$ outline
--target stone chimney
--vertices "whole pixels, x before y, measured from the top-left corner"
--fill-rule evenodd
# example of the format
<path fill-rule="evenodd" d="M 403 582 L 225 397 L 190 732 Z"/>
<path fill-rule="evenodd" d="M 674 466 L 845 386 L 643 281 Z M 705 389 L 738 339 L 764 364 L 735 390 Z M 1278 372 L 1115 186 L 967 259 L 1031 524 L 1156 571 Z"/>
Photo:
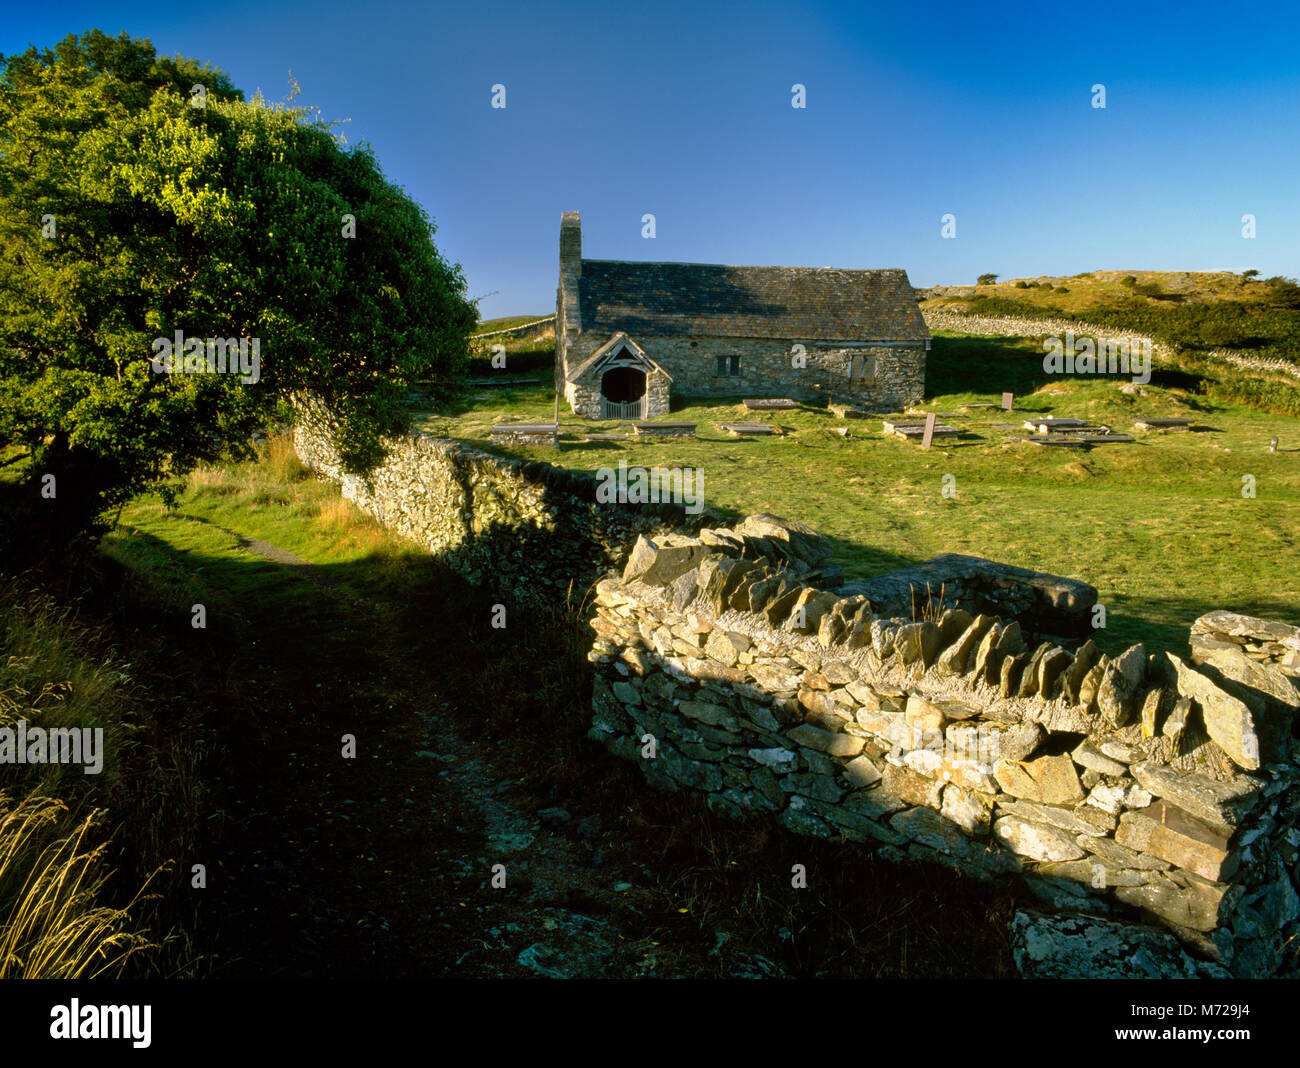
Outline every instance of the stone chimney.
<path fill-rule="evenodd" d="M 560 249 L 560 268 L 562 276 L 571 274 L 575 279 L 580 272 L 581 254 L 581 231 L 580 214 L 576 212 L 563 212 L 561 220 Z"/>
<path fill-rule="evenodd" d="M 581 226 L 579 212 L 562 212 L 561 224 L 555 336 L 556 340 L 556 389 L 563 395 L 567 369 L 567 358 L 570 342 L 575 341 L 580 330 L 578 291 L 581 268 Z"/>

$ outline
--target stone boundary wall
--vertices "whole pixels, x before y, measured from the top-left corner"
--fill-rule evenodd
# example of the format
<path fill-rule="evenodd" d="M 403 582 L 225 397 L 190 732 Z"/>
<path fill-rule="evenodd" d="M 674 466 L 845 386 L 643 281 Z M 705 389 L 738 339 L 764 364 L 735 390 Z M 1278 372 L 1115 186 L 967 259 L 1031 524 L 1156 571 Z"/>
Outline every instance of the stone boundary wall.
<path fill-rule="evenodd" d="M 1299 747 L 1291 728 L 1300 703 L 1295 673 L 1252 655 L 1248 643 L 1217 650 L 1217 668 L 1202 670 L 1172 654 L 1149 655 L 1140 644 L 1111 659 L 1088 640 L 1075 653 L 1046 641 L 1031 649 L 1016 622 L 954 609 L 922 621 L 876 618 L 869 600 L 820 591 L 786 569 L 729 552 L 727 531 L 704 531 L 697 538 L 639 539 L 621 576 L 607 575 L 596 587 L 592 737 L 640 767 L 653 785 L 702 793 L 711 809 L 735 818 L 764 812 L 795 833 L 873 844 L 887 859 L 942 863 L 980 881 L 1020 877 L 1055 914 L 1021 913 L 1015 950 L 1026 974 L 1099 974 L 1121 957 L 1130 974 L 1270 976 L 1282 966 L 1286 941 L 1300 930 Z M 1277 625 L 1256 619 L 1235 627 L 1256 635 L 1267 653 Z M 1232 631 L 1224 613 L 1197 622 L 1203 633 Z M 1093 941 L 1099 949 L 1090 964 L 1081 949 Z"/>
<path fill-rule="evenodd" d="M 1077 336 L 1127 338 L 1150 344 L 1153 356 L 1165 359 L 1176 359 L 1180 351 L 1178 346 L 1166 343 L 1136 332 L 1073 320 L 1021 317 L 970 315 L 939 308 L 921 310 L 927 329 L 986 335 L 1029 337 L 1063 336 L 1066 331 L 1071 331 Z M 1256 358 L 1239 352 L 1215 349 L 1204 354 L 1247 369 L 1282 373 L 1300 378 L 1300 366 L 1285 360 Z"/>
<path fill-rule="evenodd" d="M 344 472 L 325 431 L 305 420 L 294 429 L 294 445 L 306 467 L 341 485 L 342 493 L 383 525 L 421 545 L 470 581 L 533 606 L 564 603 L 571 586 L 580 599 L 600 573 L 622 564 L 638 535 L 697 529 L 701 519 L 672 504 L 609 504 L 597 502 L 595 477 L 542 462 L 508 460 L 418 431 L 388 442 L 389 456 L 368 481 Z"/>
<path fill-rule="evenodd" d="M 474 344 L 486 339 L 505 337 L 513 338 L 525 336 L 533 332 L 535 328 L 554 324 L 557 318 L 553 315 L 511 328 L 480 334 L 473 335 L 468 339 Z"/>

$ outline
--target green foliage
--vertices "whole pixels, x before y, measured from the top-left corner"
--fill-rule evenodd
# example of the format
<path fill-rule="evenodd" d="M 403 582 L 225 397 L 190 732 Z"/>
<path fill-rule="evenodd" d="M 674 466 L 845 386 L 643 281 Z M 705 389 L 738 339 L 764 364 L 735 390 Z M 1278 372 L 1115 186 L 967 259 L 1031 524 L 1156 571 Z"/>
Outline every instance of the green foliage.
<path fill-rule="evenodd" d="M 406 386 L 417 379 L 432 383 L 435 395 L 454 396 L 463 380 L 467 337 L 477 318 L 459 267 L 444 262 L 432 242 L 433 227 L 425 211 L 384 178 L 369 147 L 348 148 L 305 108 L 245 101 L 225 75 L 192 60 L 159 58 L 149 42 L 94 32 L 0 60 L 0 445 L 21 445 L 28 474 L 14 523 L 47 548 L 103 526 L 105 515 L 136 494 L 219 456 L 246 454 L 250 430 L 284 413 L 284 399 L 311 390 L 337 415 L 333 431 L 348 469 L 363 473 L 382 458 L 381 438 L 404 428 Z M 258 340 L 260 379 L 245 383 L 238 374 L 157 374 L 154 341 L 179 331 L 187 338 L 245 338 Z M 44 474 L 56 475 L 55 500 L 38 496 Z M 206 106 L 195 107 L 190 87 L 203 84 Z M 344 237 L 345 215 L 355 218 L 355 238 Z"/>
<path fill-rule="evenodd" d="M 1240 350 L 1261 358 L 1300 362 L 1300 288 L 1292 279 L 1280 278 L 1267 280 L 1265 298 L 1255 302 L 1193 300 L 1153 304 L 1137 292 L 1106 303 L 1096 303 L 1071 311 L 1055 305 L 1033 303 L 1004 296 L 973 295 L 966 299 L 974 314 L 1034 318 L 1076 318 L 1116 329 L 1139 332 L 1195 353 L 1218 349 Z M 1160 292 L 1153 282 L 1145 286 Z"/>
<path fill-rule="evenodd" d="M 977 281 L 977 285 L 990 285 L 995 284 L 998 276 L 996 274 L 986 273 L 978 276 Z"/>

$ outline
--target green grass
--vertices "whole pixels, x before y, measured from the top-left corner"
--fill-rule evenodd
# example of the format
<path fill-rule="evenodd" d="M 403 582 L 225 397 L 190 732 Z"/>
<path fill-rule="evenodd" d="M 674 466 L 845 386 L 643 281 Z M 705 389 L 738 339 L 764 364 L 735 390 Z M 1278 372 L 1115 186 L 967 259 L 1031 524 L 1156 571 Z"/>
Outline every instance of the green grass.
<path fill-rule="evenodd" d="M 554 311 L 538 315 L 510 316 L 480 321 L 472 333 L 480 334 L 510 329 L 543 319 L 554 315 Z"/>
<path fill-rule="evenodd" d="M 1300 420 L 1196 394 L 1194 375 L 1158 370 L 1145 398 L 1122 394 L 1116 378 L 1096 376 L 1066 379 L 1044 375 L 1040 342 L 939 335 L 929 356 L 927 408 L 947 414 L 965 401 L 992 401 L 1003 388 L 1016 392 L 1016 412 L 980 414 L 954 421 L 977 437 L 927 450 L 881 433 L 880 419 L 841 423 L 825 410 L 811 408 L 769 413 L 749 413 L 738 403 L 686 403 L 665 418 L 698 422 L 697 440 L 653 443 L 582 441 L 584 431 L 612 426 L 579 418 L 561 404 L 562 444 L 558 455 L 546 448 L 491 449 L 505 455 L 547 460 L 587 472 L 619 464 L 701 468 L 706 504 L 729 518 L 766 510 L 806 522 L 835 540 L 838 559 L 849 577 L 863 577 L 948 552 L 968 553 L 1082 579 L 1096 586 L 1109 617 L 1098 644 L 1114 653 L 1138 639 L 1155 648 L 1185 651 L 1188 625 L 1203 612 L 1219 607 L 1300 623 L 1300 594 Z M 1125 432 L 1139 416 L 1189 417 L 1201 430 L 1192 433 L 1137 435 L 1137 442 L 1076 452 L 1015 443 L 992 422 L 1020 422 L 1029 415 L 1085 417 Z M 540 388 L 497 392 L 464 411 L 419 416 L 421 427 L 485 448 L 492 423 L 550 418 L 553 392 Z M 737 418 L 760 419 L 785 428 L 781 437 L 733 440 L 712 424 Z M 1242 498 L 1243 474 L 1256 477 L 1256 499 Z M 956 477 L 956 498 L 941 495 L 946 473 Z M 1267 452 L 1273 435 L 1282 440 L 1278 454 Z M 846 439 L 832 432 L 836 425 L 850 428 Z"/>

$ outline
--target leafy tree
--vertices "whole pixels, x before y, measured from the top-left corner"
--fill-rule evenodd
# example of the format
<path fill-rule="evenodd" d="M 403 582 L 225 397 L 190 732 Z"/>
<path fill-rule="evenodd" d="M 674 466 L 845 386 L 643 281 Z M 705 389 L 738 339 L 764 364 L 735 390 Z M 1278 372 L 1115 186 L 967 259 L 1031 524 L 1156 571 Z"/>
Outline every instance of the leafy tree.
<path fill-rule="evenodd" d="M 459 267 L 445 262 L 432 242 L 433 226 L 424 211 L 384 177 L 367 146 L 349 148 L 305 108 L 245 101 L 225 74 L 189 59 L 157 57 L 151 42 L 93 32 L 0 60 L 0 462 L 23 465 L 21 485 L 10 486 L 8 527 L 52 549 L 83 533 L 103 531 L 110 511 L 146 488 L 171 486 L 201 461 L 248 453 L 250 430 L 276 415 L 287 415 L 289 398 L 309 392 L 319 397 L 347 470 L 362 474 L 382 459 L 382 438 L 408 425 L 403 402 L 410 383 L 422 379 L 435 394 L 455 394 L 463 383 L 467 336 L 478 318 Z M 242 373 L 160 373 L 159 339 L 174 340 L 177 331 L 212 355 L 206 339 L 245 339 Z"/>
<path fill-rule="evenodd" d="M 977 282 L 978 285 L 991 285 L 996 283 L 998 275 L 989 273 L 978 275 Z"/>

